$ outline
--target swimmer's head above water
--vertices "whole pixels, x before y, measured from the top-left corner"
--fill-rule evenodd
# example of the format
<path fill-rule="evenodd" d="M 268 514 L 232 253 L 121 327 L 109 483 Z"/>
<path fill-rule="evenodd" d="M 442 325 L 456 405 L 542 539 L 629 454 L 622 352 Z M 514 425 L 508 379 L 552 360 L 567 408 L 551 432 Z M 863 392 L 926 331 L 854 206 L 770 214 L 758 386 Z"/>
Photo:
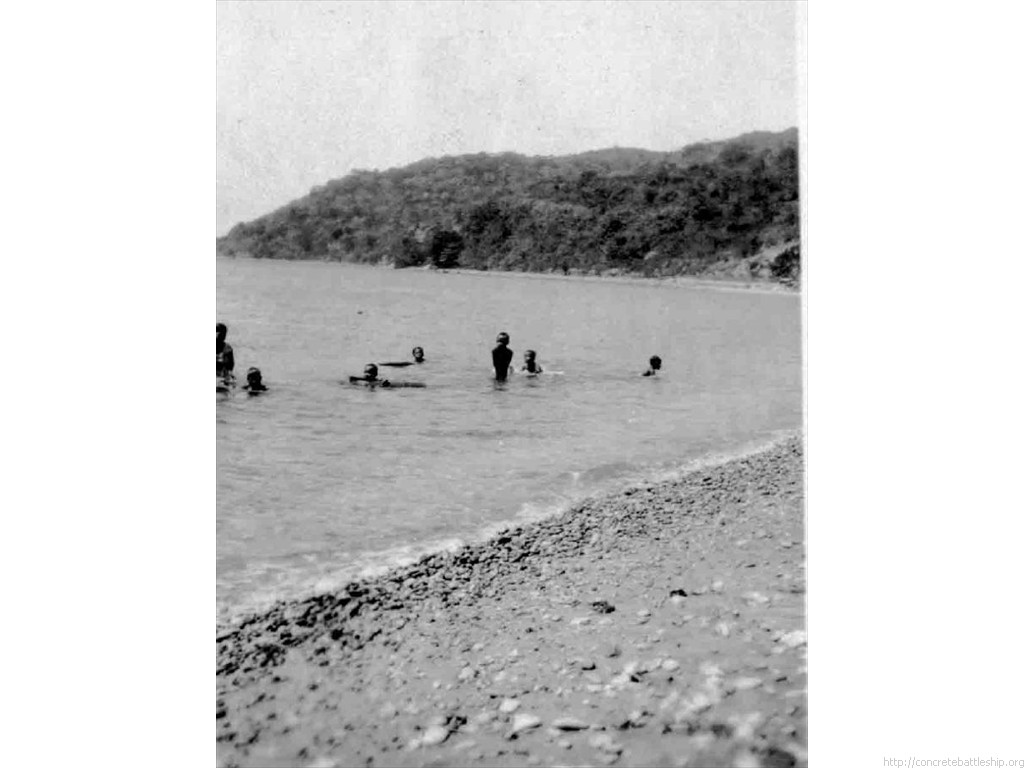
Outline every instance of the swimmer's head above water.
<path fill-rule="evenodd" d="M 255 367 L 251 367 L 247 370 L 246 377 L 247 383 L 245 388 L 251 392 L 260 391 L 265 391 L 267 387 L 263 384 L 261 371 Z"/>
<path fill-rule="evenodd" d="M 536 352 L 533 350 L 527 350 L 524 354 L 524 363 L 523 370 L 532 373 L 540 373 L 543 371 L 536 361 Z"/>
<path fill-rule="evenodd" d="M 413 348 L 412 353 L 413 358 L 415 363 L 422 363 L 425 359 L 423 347 L 417 346 Z"/>
<path fill-rule="evenodd" d="M 348 383 L 358 385 L 363 384 L 377 386 L 390 386 L 390 382 L 384 379 L 378 378 L 378 365 L 371 363 L 364 365 L 363 376 L 348 376 Z"/>
<path fill-rule="evenodd" d="M 642 376 L 654 376 L 661 367 L 662 361 L 658 355 L 654 355 L 649 360 L 649 368 Z"/>

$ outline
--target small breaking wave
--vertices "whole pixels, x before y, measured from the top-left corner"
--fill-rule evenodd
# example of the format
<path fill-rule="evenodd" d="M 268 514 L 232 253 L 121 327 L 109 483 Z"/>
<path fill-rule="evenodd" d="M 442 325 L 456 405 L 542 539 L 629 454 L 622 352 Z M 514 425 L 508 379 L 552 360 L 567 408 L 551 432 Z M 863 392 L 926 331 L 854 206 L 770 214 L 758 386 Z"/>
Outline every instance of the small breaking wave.
<path fill-rule="evenodd" d="M 315 573 L 282 564 L 266 565 L 252 572 L 253 580 L 267 581 L 270 574 L 271 585 L 249 590 L 244 604 L 228 605 L 218 600 L 218 629 L 230 629 L 249 616 L 263 612 L 280 601 L 297 600 L 338 591 L 350 582 L 378 577 L 398 568 L 413 564 L 426 556 L 441 552 L 453 552 L 465 545 L 483 543 L 510 529 L 564 514 L 584 502 L 613 496 L 633 487 L 676 481 L 690 474 L 711 469 L 764 452 L 785 441 L 801 434 L 801 430 L 782 430 L 761 439 L 746 442 L 730 450 L 709 452 L 679 463 L 640 466 L 621 463 L 566 473 L 564 493 L 545 492 L 546 499 L 523 503 L 512 515 L 485 523 L 461 536 L 442 537 L 380 550 L 361 553 L 345 564 L 328 563 L 320 566 Z M 311 566 L 316 567 L 318 556 L 304 556 Z"/>

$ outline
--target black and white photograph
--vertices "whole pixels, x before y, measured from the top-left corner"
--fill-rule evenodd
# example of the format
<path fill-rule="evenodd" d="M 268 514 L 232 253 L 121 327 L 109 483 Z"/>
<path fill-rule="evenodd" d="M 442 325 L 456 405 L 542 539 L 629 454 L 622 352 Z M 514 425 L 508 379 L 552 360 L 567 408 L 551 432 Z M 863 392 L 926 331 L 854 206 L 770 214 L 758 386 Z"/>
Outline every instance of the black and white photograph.
<path fill-rule="evenodd" d="M 216 147 L 216 749 L 218 766 L 633 766 L 763 768 L 808 765 L 808 734 L 801 213 L 803 14 L 798 2 L 221 2 L 217 4 Z"/>
<path fill-rule="evenodd" d="M 1019 368 L 1024 262 L 1017 254 L 1020 29 L 1007 4 L 828 3 L 805 0 L 207 0 L 185 3 L 12 3 L 4 15 L 5 185 L 3 432 L 4 764 L 251 768 L 571 768 L 613 766 L 672 768 L 1022 768 L 1020 436 L 1024 430 Z M 216 321 L 216 399 L 202 394 L 202 335 Z"/>

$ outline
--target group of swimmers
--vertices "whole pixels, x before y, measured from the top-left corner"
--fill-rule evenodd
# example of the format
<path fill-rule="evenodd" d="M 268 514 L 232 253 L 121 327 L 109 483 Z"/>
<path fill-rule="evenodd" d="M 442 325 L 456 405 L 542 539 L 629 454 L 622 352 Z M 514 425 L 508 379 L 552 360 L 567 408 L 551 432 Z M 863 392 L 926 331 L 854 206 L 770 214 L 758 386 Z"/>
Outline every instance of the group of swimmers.
<path fill-rule="evenodd" d="M 379 377 L 378 364 L 368 363 L 364 368 L 363 376 L 352 376 L 348 377 L 348 383 L 372 387 L 379 386 L 387 388 L 392 387 L 424 387 L 425 384 L 417 382 L 393 382 Z M 385 362 L 380 363 L 381 366 L 398 367 L 404 367 L 425 362 L 425 354 L 422 347 L 417 346 L 412 349 L 413 361 Z"/>
<path fill-rule="evenodd" d="M 217 351 L 216 362 L 217 392 L 227 392 L 235 385 L 233 348 L 226 341 L 227 329 L 226 325 L 218 322 L 216 326 Z M 250 367 L 246 374 L 246 384 L 241 388 L 251 395 L 257 395 L 267 391 L 267 387 L 263 384 L 261 371 L 255 367 Z"/>
<path fill-rule="evenodd" d="M 217 392 L 227 392 L 234 384 L 234 359 L 232 347 L 226 342 L 227 326 L 217 322 Z M 495 381 L 506 381 L 509 374 L 515 372 L 511 362 L 515 353 L 509 348 L 510 338 L 508 332 L 501 331 L 496 338 L 496 345 L 491 352 Z M 348 383 L 361 386 L 392 388 L 407 387 L 425 387 L 421 382 L 394 382 L 380 377 L 378 364 L 369 362 L 364 368 L 362 376 L 348 376 Z M 246 374 L 247 383 L 241 387 L 251 395 L 267 392 L 267 388 L 262 381 L 262 374 L 258 368 L 250 367 Z M 537 360 L 536 350 L 526 350 L 520 371 L 532 377 L 544 372 Z M 412 351 L 413 361 L 401 361 L 381 362 L 379 366 L 402 367 L 425 363 L 425 354 L 423 348 L 417 345 Z M 655 376 L 661 367 L 661 358 L 655 354 L 649 360 L 649 367 L 641 376 Z"/>
<path fill-rule="evenodd" d="M 496 345 L 492 352 L 492 362 L 496 381 L 503 381 L 507 380 L 508 373 L 512 372 L 511 361 L 514 353 L 508 346 L 510 339 L 509 334 L 503 331 L 496 338 Z M 532 350 L 526 350 L 524 357 L 525 362 L 520 371 L 534 375 L 542 373 L 543 369 L 536 361 L 536 352 Z"/>
<path fill-rule="evenodd" d="M 510 339 L 509 334 L 503 331 L 497 335 L 496 345 L 492 351 L 492 361 L 495 381 L 505 381 L 514 370 L 511 363 L 514 353 L 508 346 Z M 380 377 L 378 365 L 370 362 L 365 366 L 363 376 L 350 376 L 348 380 L 349 384 L 388 387 L 422 387 L 426 385 L 418 382 L 394 382 Z M 524 364 L 519 370 L 528 375 L 533 376 L 543 373 L 543 368 L 538 364 L 535 350 L 527 350 L 524 356 Z M 381 366 L 401 367 L 424 362 L 425 358 L 422 347 L 414 347 L 413 352 L 414 363 L 404 362 L 387 362 L 379 364 Z"/>

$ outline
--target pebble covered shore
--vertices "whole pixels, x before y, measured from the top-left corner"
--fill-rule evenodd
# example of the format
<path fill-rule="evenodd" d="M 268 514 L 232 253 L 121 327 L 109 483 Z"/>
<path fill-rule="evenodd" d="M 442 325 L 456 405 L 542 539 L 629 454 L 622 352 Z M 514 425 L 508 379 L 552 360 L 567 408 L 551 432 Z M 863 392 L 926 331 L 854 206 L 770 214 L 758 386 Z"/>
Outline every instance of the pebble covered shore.
<path fill-rule="evenodd" d="M 802 438 L 792 437 L 762 451 L 662 483 L 635 486 L 619 494 L 586 501 L 557 517 L 507 530 L 488 542 L 436 555 L 332 594 L 278 605 L 217 638 L 217 757 L 219 766 L 591 766 L 806 766 L 807 696 Z"/>

